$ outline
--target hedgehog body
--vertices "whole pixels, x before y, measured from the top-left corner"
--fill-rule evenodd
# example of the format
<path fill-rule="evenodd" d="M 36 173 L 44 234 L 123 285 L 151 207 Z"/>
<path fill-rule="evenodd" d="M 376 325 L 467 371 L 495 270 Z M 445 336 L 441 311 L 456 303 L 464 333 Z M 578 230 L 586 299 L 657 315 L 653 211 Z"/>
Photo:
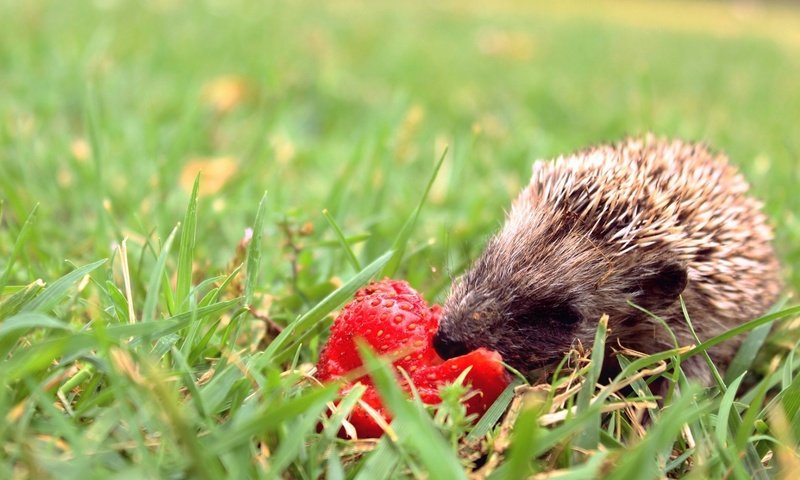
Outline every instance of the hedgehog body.
<path fill-rule="evenodd" d="M 609 346 L 621 345 L 649 354 L 674 347 L 672 337 L 660 322 L 630 303 L 664 319 L 681 345 L 695 344 L 678 299 L 681 295 L 698 336 L 703 341 L 762 314 L 774 303 L 781 289 L 778 264 L 771 244 L 772 234 L 758 201 L 747 195 L 748 184 L 723 155 L 714 154 L 701 145 L 644 138 L 586 150 L 548 162 L 536 161 L 531 181 L 514 202 L 502 229 L 489 241 L 484 252 L 453 286 L 433 345 L 445 357 L 484 346 L 499 351 L 509 364 L 525 372 L 559 359 L 578 342 L 591 347 L 600 315 L 609 314 Z M 730 361 L 739 342 L 733 340 L 712 349 L 711 356 L 723 367 Z M 689 374 L 706 381 L 710 377 L 700 361 L 692 361 L 685 367 Z"/>

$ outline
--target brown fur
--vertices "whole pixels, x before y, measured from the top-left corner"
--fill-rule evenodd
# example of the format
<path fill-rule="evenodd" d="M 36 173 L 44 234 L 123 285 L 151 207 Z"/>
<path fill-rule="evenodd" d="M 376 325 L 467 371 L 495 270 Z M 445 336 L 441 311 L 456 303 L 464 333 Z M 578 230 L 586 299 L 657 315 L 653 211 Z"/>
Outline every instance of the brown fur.
<path fill-rule="evenodd" d="M 647 138 L 582 151 L 552 162 L 536 161 L 531 182 L 515 201 L 503 228 L 490 240 L 483 254 L 454 285 L 433 343 L 443 356 L 453 356 L 480 346 L 498 350 L 509 364 L 524 372 L 560 359 L 577 341 L 588 347 L 592 344 L 598 318 L 605 313 L 609 315 L 609 345 L 623 345 L 649 354 L 675 346 L 663 325 L 628 304 L 629 300 L 666 320 L 681 345 L 694 344 L 677 299 L 681 294 L 701 341 L 763 314 L 775 301 L 780 290 L 779 268 L 770 241 L 773 236 L 757 201 L 745 194 L 749 186 L 722 155 L 713 154 L 703 146 Z M 722 369 L 734 355 L 739 342 L 733 339 L 711 350 L 712 357 Z M 700 361 L 693 361 L 684 367 L 689 374 L 706 382 L 710 377 Z"/>

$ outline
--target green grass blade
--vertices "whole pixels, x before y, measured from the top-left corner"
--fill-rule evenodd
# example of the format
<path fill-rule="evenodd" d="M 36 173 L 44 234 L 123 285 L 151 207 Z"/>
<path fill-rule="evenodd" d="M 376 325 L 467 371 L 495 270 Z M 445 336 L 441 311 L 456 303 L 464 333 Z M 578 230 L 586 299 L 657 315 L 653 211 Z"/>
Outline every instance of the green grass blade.
<path fill-rule="evenodd" d="M 326 469 L 325 476 L 326 480 L 345 480 L 345 472 L 343 467 L 339 458 L 339 452 L 333 447 L 331 451 L 326 457 Z M 386 477 L 376 477 L 379 478 L 388 478 Z"/>
<path fill-rule="evenodd" d="M 310 407 L 305 409 L 302 415 L 286 422 L 289 432 L 282 440 L 270 460 L 270 474 L 285 474 L 285 471 L 289 464 L 302 453 L 307 436 L 312 432 L 319 421 L 319 418 L 327 408 L 326 403 L 319 402 Z"/>
<path fill-rule="evenodd" d="M 603 469 L 610 455 L 609 451 L 602 451 L 591 454 L 585 462 L 570 469 L 555 477 L 559 480 L 591 480 L 603 478 Z"/>
<path fill-rule="evenodd" d="M 236 278 L 243 267 L 241 263 L 227 275 L 219 286 L 218 288 L 214 289 L 213 294 L 209 299 L 209 303 L 217 302 L 220 296 L 228 287 L 234 278 Z"/>
<path fill-rule="evenodd" d="M 111 280 L 105 282 L 105 290 L 114 307 L 117 317 L 124 323 L 130 323 L 130 317 L 128 301 L 125 295 Z"/>
<path fill-rule="evenodd" d="M 782 407 L 787 419 L 790 423 L 794 440 L 796 446 L 800 440 L 800 375 L 795 375 L 793 381 L 784 389 L 778 394 L 779 400 L 772 405 L 770 409 Z"/>
<path fill-rule="evenodd" d="M 18 312 L 34 298 L 38 295 L 45 286 L 45 283 L 40 279 L 37 280 L 27 285 L 4 300 L 0 305 L 0 322 Z"/>
<path fill-rule="evenodd" d="M 218 429 L 217 433 L 212 437 L 206 440 L 207 452 L 211 454 L 219 454 L 232 449 L 249 441 L 254 435 L 262 435 L 283 425 L 286 419 L 296 417 L 308 411 L 322 412 L 328 402 L 334 399 L 337 392 L 335 384 L 324 387 L 311 389 L 302 395 L 285 400 L 266 403 L 262 404 L 258 410 L 251 414 L 243 413 L 225 428 Z"/>
<path fill-rule="evenodd" d="M 341 241 L 338 239 L 321 239 L 323 240 L 310 241 L 306 244 L 307 248 L 311 249 L 326 248 L 341 247 Z M 361 243 L 371 238 L 371 234 L 367 233 L 360 233 L 344 237 L 344 241 L 350 249 L 352 246 Z"/>
<path fill-rule="evenodd" d="M 367 367 L 384 404 L 390 409 L 395 417 L 392 425 L 397 433 L 402 446 L 416 454 L 427 469 L 431 478 L 452 479 L 467 478 L 455 454 L 450 448 L 446 441 L 436 429 L 427 413 L 409 400 L 399 386 L 396 379 L 391 370 L 384 362 L 379 359 L 364 345 L 359 345 L 359 351 Z"/>
<path fill-rule="evenodd" d="M 147 293 L 145 300 L 141 318 L 145 322 L 156 319 L 156 309 L 158 300 L 158 296 L 161 289 L 161 283 L 165 273 L 165 268 L 167 257 L 177 231 L 179 227 L 175 226 L 163 245 L 147 285 Z"/>
<path fill-rule="evenodd" d="M 9 318 L 0 323 L 0 358 L 5 358 L 19 338 L 26 334 L 30 330 L 36 328 L 45 328 L 57 330 L 70 330 L 71 328 L 63 322 L 38 312 L 24 312 Z"/>
<path fill-rule="evenodd" d="M 506 463 L 492 475 L 490 479 L 517 478 L 528 478 L 534 471 L 531 465 L 531 460 L 537 456 L 536 447 L 541 436 L 541 428 L 539 424 L 539 418 L 543 412 L 544 403 L 541 395 L 537 392 L 530 392 L 523 398 L 522 408 L 514 426 L 511 438 L 511 442 Z"/>
<path fill-rule="evenodd" d="M 42 292 L 23 307 L 20 311 L 27 312 L 34 311 L 47 312 L 53 309 L 62 299 L 67 293 L 70 288 L 82 278 L 107 262 L 107 258 L 79 267 L 55 281 L 45 288 Z"/>
<path fill-rule="evenodd" d="M 476 441 L 486 435 L 505 413 L 514 396 L 514 392 L 516 387 L 523 383 L 518 379 L 514 379 L 498 397 L 495 401 L 479 420 L 467 436 L 467 442 Z"/>
<path fill-rule="evenodd" d="M 6 286 L 16 260 L 20 255 L 29 235 L 30 229 L 36 218 L 36 214 L 40 205 L 37 203 L 33 208 L 22 225 L 18 234 L 11 254 L 6 260 L 6 266 L 0 279 L 0 291 L 1 293 Z"/>
<path fill-rule="evenodd" d="M 744 377 L 744 371 L 740 376 L 734 379 L 729 385 L 720 402 L 717 417 L 717 421 L 715 427 L 715 432 L 719 445 L 724 446 L 729 433 L 729 418 L 732 410 L 736 392 Z"/>
<path fill-rule="evenodd" d="M 265 191 L 259 203 L 252 231 L 252 236 L 248 245 L 245 263 L 246 267 L 245 288 L 245 305 L 252 305 L 253 296 L 258 284 L 258 278 L 260 266 L 263 232 L 263 226 L 267 196 L 267 192 Z"/>
<path fill-rule="evenodd" d="M 748 442 L 748 438 L 756 429 L 755 422 L 761 410 L 766 397 L 769 385 L 767 378 L 764 378 L 756 388 L 756 395 L 745 411 L 738 430 L 735 437 L 735 444 L 738 452 L 744 450 Z"/>
<path fill-rule="evenodd" d="M 738 377 L 751 368 L 752 364 L 770 332 L 773 322 L 769 322 L 752 330 L 742 343 L 733 359 L 725 372 L 725 382 L 729 383 L 734 379 Z"/>
<path fill-rule="evenodd" d="M 591 355 L 591 365 L 578 395 L 576 413 L 579 414 L 588 410 L 595 391 L 595 386 L 600 377 L 603 365 L 605 349 L 605 344 L 608 326 L 608 316 L 604 315 L 599 319 Z M 599 443 L 600 421 L 601 420 L 599 413 L 591 422 L 586 423 L 582 432 L 576 439 L 576 446 L 586 451 L 592 451 L 597 449 Z"/>
<path fill-rule="evenodd" d="M 209 316 L 216 315 L 241 305 L 241 298 L 237 298 L 231 300 L 217 303 L 191 311 L 182 313 L 156 322 L 141 322 L 134 324 L 108 326 L 105 330 L 106 334 L 111 338 L 123 339 L 129 337 L 157 337 L 173 333 L 184 328 L 190 324 L 195 317 L 198 321 Z"/>
<path fill-rule="evenodd" d="M 448 150 L 446 147 L 435 166 L 420 200 L 414 211 L 405 223 L 393 244 L 392 249 L 394 253 L 382 271 L 381 276 L 393 277 L 396 273 L 403 258 L 409 240 L 415 226 L 420 213 L 427 199 L 428 195 L 447 154 Z"/>
<path fill-rule="evenodd" d="M 97 348 L 102 344 L 98 332 L 84 333 L 82 332 L 44 340 L 16 353 L 0 367 L 0 377 L 6 376 L 7 381 L 14 381 L 51 366 L 52 362 L 62 356 L 74 355 L 92 348 Z M 186 312 L 158 322 L 150 322 L 116 325 L 104 328 L 104 339 L 119 342 L 132 337 L 143 338 L 155 338 L 173 333 L 187 326 L 195 313 L 200 318 L 220 313 L 240 303 L 240 298 L 199 309 L 195 312 Z M 22 313 L 15 316 L 30 319 L 24 321 L 33 327 L 55 328 L 55 324 L 46 320 L 42 317 L 28 317 L 31 313 Z M 8 332 L 16 330 L 13 323 Z M 135 338 L 129 345 L 138 343 Z"/>
<path fill-rule="evenodd" d="M 343 422 L 347 417 L 355 406 L 366 390 L 366 386 L 362 384 L 355 384 L 350 390 L 337 404 L 335 413 L 329 418 L 325 427 L 324 432 L 325 436 L 331 441 L 335 438 L 341 428 Z"/>
<path fill-rule="evenodd" d="M 392 251 L 386 253 L 368 265 L 348 281 L 325 298 L 313 308 L 286 327 L 266 348 L 259 362 L 268 362 L 280 351 L 285 351 L 292 348 L 291 340 L 296 336 L 308 330 L 324 319 L 330 312 L 350 299 L 354 293 L 379 271 L 391 257 Z"/>
<path fill-rule="evenodd" d="M 358 272 L 362 270 L 360 263 L 351 248 L 344 234 L 339 226 L 326 208 L 321 212 L 334 232 L 337 239 L 340 245 L 346 254 L 348 260 L 355 271 Z"/>
<path fill-rule="evenodd" d="M 190 199 L 181 228 L 181 233 L 179 251 L 175 298 L 178 306 L 178 312 L 186 311 L 190 308 L 189 295 L 192 283 L 192 266 L 196 239 L 197 221 L 197 213 L 198 193 L 200 178 L 200 173 L 198 173 L 195 178 Z"/>
<path fill-rule="evenodd" d="M 794 306 L 753 320 L 739 325 L 698 345 L 681 355 L 682 361 L 693 356 L 706 351 L 711 348 L 723 342 L 740 334 L 754 330 L 754 329 L 778 320 L 787 320 L 800 315 L 800 306 Z"/>
<path fill-rule="evenodd" d="M 711 358 L 708 352 L 704 350 L 699 353 L 705 361 L 713 380 L 714 380 L 719 391 L 725 392 L 727 388 L 726 384 L 713 360 Z M 697 334 L 690 317 L 684 299 L 680 295 L 679 300 L 680 304 L 685 321 L 689 331 L 696 344 L 701 344 L 702 342 Z"/>
<path fill-rule="evenodd" d="M 4 379 L 7 385 L 11 383 L 35 374 L 41 371 L 53 367 L 53 362 L 63 356 L 76 355 L 98 346 L 97 339 L 91 335 L 83 334 L 72 334 L 72 335 L 56 337 L 39 342 L 35 346 L 19 350 L 9 359 L 0 364 L 0 378 Z"/>
<path fill-rule="evenodd" d="M 697 402 L 695 397 L 699 392 L 697 387 L 690 387 L 678 397 L 675 401 L 651 427 L 646 437 L 635 446 L 629 449 L 620 457 L 612 471 L 607 473 L 604 477 L 610 480 L 626 480 L 634 478 L 643 480 L 661 478 L 663 474 L 660 464 L 656 461 L 658 452 L 671 446 L 684 424 L 692 421 L 708 410 L 711 405 L 707 402 Z"/>
<path fill-rule="evenodd" d="M 390 478 L 399 465 L 401 460 L 401 456 L 398 450 L 398 446 L 386 437 L 384 436 L 379 441 L 376 447 L 366 458 L 363 462 L 361 468 L 355 476 L 353 480 L 368 480 Z"/>
<path fill-rule="evenodd" d="M 193 378 L 192 371 L 186 360 L 179 350 L 173 347 L 171 352 L 176 361 L 178 369 L 184 384 L 191 395 L 191 400 L 194 404 L 198 414 L 204 421 L 208 422 L 211 420 L 203 403 L 203 399 Z"/>

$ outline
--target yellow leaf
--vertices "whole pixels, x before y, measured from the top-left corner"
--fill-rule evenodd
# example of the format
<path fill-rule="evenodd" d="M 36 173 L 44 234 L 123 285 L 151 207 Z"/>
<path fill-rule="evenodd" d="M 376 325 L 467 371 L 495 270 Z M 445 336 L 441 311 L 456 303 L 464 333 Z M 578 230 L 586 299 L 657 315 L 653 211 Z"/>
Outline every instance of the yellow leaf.
<path fill-rule="evenodd" d="M 189 160 L 184 166 L 181 172 L 180 180 L 180 184 L 183 189 L 189 193 L 192 189 L 194 180 L 198 173 L 202 172 L 198 195 L 201 196 L 206 196 L 214 194 L 223 188 L 226 183 L 238 170 L 238 162 L 232 157 L 224 156 L 222 157 L 208 158 L 200 157 Z"/>
<path fill-rule="evenodd" d="M 250 90 L 248 85 L 244 78 L 233 75 L 226 75 L 215 79 L 208 83 L 203 89 L 203 98 L 206 103 L 220 113 L 225 113 L 235 108 L 245 100 L 250 95 Z"/>

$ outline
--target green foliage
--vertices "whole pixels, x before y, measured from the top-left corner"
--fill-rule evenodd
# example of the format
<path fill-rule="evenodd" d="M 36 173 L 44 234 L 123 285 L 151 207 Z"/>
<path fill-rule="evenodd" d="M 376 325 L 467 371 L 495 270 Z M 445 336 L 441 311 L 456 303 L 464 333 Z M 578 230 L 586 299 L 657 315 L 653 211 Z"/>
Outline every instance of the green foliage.
<path fill-rule="evenodd" d="M 354 388 L 330 411 L 339 385 L 318 385 L 311 374 L 333 315 L 365 282 L 385 274 L 407 279 L 431 301 L 442 301 L 450 283 L 477 254 L 528 177 L 531 160 L 646 131 L 704 141 L 727 152 L 765 202 L 791 291 L 800 288 L 800 207 L 797 133 L 800 13 L 787 5 L 752 6 L 752 19 L 724 2 L 427 2 L 97 1 L 0 2 L 0 396 L 0 478 L 424 478 L 517 478 L 544 473 L 560 478 L 768 478 L 796 468 L 800 421 L 798 306 L 783 307 L 717 337 L 643 358 L 572 353 L 542 386 L 515 381 L 474 425 L 459 400 L 467 387 L 446 387 L 438 411 L 405 398 L 384 361 L 365 352 L 369 374 L 395 416 L 390 434 L 375 442 L 343 440 L 338 436 L 365 389 Z M 747 336 L 731 367 L 708 387 L 695 386 L 683 373 L 681 363 L 738 334 Z M 606 383 L 600 367 L 619 364 L 622 372 Z M 606 324 L 599 324 L 596 344 L 606 338 Z"/>

